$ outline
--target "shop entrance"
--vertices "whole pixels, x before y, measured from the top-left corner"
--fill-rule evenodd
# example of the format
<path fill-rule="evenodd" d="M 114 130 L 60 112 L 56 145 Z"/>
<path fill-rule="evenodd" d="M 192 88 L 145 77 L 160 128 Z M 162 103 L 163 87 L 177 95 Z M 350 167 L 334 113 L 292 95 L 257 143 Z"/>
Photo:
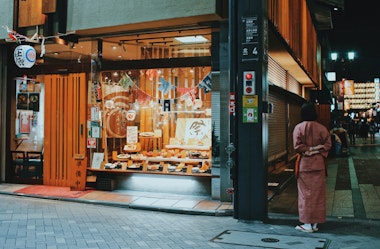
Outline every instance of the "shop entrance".
<path fill-rule="evenodd" d="M 25 77 L 19 77 L 15 79 L 16 91 L 15 95 L 16 99 L 15 109 L 14 130 L 12 140 L 12 144 L 9 146 L 11 159 L 8 170 L 8 178 L 13 182 L 42 184 L 43 167 L 44 129 L 44 84 L 37 82 L 33 79 Z"/>
<path fill-rule="evenodd" d="M 85 177 L 85 163 L 83 163 L 84 173 L 78 173 L 78 168 L 73 166 L 78 164 L 77 159 L 85 160 L 86 144 L 85 140 L 86 132 L 86 121 L 87 95 L 86 74 L 81 74 L 53 75 L 39 75 L 35 79 L 21 78 L 16 81 L 17 88 L 16 93 L 16 111 L 14 141 L 10 147 L 11 159 L 8 171 L 8 179 L 12 182 L 61 186 L 69 186 L 81 184 L 80 180 Z"/>
<path fill-rule="evenodd" d="M 55 75 L 45 75 L 42 77 L 45 87 L 45 111 L 44 154 L 43 181 L 45 185 L 66 186 L 72 186 L 74 181 L 78 181 L 80 174 L 75 169 L 75 158 L 79 158 L 84 159 L 86 151 L 86 137 L 87 99 L 84 97 L 87 93 L 86 75 L 83 73 L 79 74 Z"/>

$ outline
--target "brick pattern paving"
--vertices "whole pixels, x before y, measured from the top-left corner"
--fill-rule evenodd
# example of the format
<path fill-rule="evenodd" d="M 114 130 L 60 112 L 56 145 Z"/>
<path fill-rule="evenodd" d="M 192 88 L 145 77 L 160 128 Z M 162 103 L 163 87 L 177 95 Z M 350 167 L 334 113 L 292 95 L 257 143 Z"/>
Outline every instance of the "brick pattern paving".
<path fill-rule="evenodd" d="M 327 189 L 327 217 L 344 218 L 375 219 L 380 221 L 380 146 L 358 146 L 356 147 L 351 147 L 349 156 L 329 158 L 327 161 L 328 166 Z M 270 201 L 268 206 L 270 213 L 297 214 L 297 191 L 296 182 L 294 179 L 286 189 L 276 196 Z"/>
<path fill-rule="evenodd" d="M 331 243 L 328 249 L 340 249 L 344 248 L 357 249 L 377 249 L 380 242 L 380 223 L 366 221 L 358 222 L 339 220 L 329 220 L 326 224 L 320 225 L 319 233 L 305 234 L 293 228 L 297 223 L 296 217 L 283 216 L 273 217 L 266 222 L 248 222 L 235 220 L 230 216 L 224 216 L 194 215 L 159 212 L 118 207 L 37 198 L 33 198 L 2 194 L 0 198 L 0 249 L 22 249 L 26 248 L 61 249 L 100 249 L 135 249 L 139 248 L 164 249 L 185 249 L 208 248 L 241 249 L 248 247 L 234 244 L 220 243 L 213 242 L 213 238 L 228 230 L 265 234 L 272 237 L 279 235 L 328 239 Z"/>

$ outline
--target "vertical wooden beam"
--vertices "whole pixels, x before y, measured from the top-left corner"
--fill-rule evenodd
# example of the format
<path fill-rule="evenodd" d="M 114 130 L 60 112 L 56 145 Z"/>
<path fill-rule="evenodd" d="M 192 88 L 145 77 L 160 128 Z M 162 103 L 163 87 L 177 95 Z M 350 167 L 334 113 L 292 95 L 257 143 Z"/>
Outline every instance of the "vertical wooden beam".
<path fill-rule="evenodd" d="M 49 76 L 45 76 L 43 81 L 44 83 L 45 94 L 44 105 L 44 114 L 45 118 L 44 123 L 44 157 L 43 176 L 43 180 L 44 184 L 50 185 L 51 173 L 51 168 L 50 166 L 52 162 L 51 161 L 51 133 L 52 135 L 51 126 L 51 111 L 52 113 L 51 106 L 51 100 L 49 96 L 51 96 L 51 77 Z"/>
<path fill-rule="evenodd" d="M 48 97 L 50 98 L 51 110 L 50 118 L 51 118 L 50 122 L 51 130 L 51 145 L 50 143 L 51 151 L 51 157 L 52 159 L 50 167 L 51 167 L 51 172 L 50 185 L 56 185 L 58 184 L 57 179 L 59 161 L 56 159 L 58 158 L 57 153 L 57 143 L 58 145 L 57 136 L 57 108 L 58 110 L 57 103 L 57 88 L 58 80 L 56 76 L 57 75 L 52 75 L 52 81 L 50 86 L 51 88 L 51 95 Z"/>

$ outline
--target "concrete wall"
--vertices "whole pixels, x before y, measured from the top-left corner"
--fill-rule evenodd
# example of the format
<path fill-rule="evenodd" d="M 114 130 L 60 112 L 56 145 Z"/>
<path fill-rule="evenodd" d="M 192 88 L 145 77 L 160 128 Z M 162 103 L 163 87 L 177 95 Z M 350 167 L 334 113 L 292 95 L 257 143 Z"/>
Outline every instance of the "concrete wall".
<path fill-rule="evenodd" d="M 6 93 L 7 95 L 7 47 L 4 45 L 0 45 L 0 104 L 1 108 L 0 113 L 0 182 L 4 182 L 5 178 L 6 146 L 6 138 L 8 130 L 6 126 L 7 114 L 6 109 L 7 111 Z M 7 26 L 12 29 L 13 27 L 13 1 L 7 0 L 0 0 L 0 39 L 8 38 L 8 34 L 5 29 L 2 28 L 2 26 Z"/>
<path fill-rule="evenodd" d="M 7 0 L 0 0 L 0 25 L 1 29 L 0 34 L 0 39 L 3 39 L 8 38 L 8 35 L 5 29 L 2 28 L 2 26 L 6 26 L 5 25 L 12 29 L 13 27 L 13 10 L 14 4 L 13 6 L 13 1 Z"/>
<path fill-rule="evenodd" d="M 216 14 L 216 4 L 217 0 L 134 0 L 109 0 L 105 1 L 83 0 L 68 0 L 67 30 L 80 30 L 93 29 L 103 27 L 109 27 L 127 24 L 131 24 L 179 18 L 205 15 Z M 5 0 L 0 1 L 5 2 Z"/>
<path fill-rule="evenodd" d="M 7 129 L 6 125 L 8 116 L 7 113 L 7 85 L 8 87 L 7 80 L 7 47 L 3 45 L 0 45 L 0 107 L 1 105 L 0 112 L 0 182 L 4 182 L 5 180 L 6 153 L 7 143 L 7 133 L 9 133 L 9 129 Z"/>

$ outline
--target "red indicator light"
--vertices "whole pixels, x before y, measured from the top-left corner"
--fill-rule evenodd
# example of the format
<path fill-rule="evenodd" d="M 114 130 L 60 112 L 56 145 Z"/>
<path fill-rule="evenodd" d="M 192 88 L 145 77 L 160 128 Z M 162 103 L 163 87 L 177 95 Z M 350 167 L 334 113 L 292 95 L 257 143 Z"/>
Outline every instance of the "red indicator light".
<path fill-rule="evenodd" d="M 251 87 L 247 87 L 246 89 L 246 93 L 251 93 L 252 92 L 252 88 Z"/>
<path fill-rule="evenodd" d="M 247 80 L 251 80 L 252 78 L 252 74 L 251 73 L 247 73 L 245 76 Z"/>

